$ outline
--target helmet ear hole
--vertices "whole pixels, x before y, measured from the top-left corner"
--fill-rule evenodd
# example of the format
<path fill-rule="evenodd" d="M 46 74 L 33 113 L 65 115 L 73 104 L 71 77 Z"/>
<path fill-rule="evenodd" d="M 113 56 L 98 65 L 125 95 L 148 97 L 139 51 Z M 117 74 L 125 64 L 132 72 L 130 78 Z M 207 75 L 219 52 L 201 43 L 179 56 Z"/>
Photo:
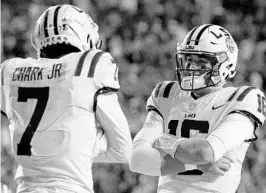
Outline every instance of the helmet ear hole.
<path fill-rule="evenodd" d="M 93 47 L 93 43 L 91 39 L 90 41 L 90 47 L 92 50 Z"/>

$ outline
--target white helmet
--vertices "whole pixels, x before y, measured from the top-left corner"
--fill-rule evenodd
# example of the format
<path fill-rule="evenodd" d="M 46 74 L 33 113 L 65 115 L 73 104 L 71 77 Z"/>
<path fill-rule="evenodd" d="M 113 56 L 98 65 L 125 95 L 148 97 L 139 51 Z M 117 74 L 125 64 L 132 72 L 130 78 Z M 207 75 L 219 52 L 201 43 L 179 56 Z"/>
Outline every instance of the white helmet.
<path fill-rule="evenodd" d="M 213 86 L 224 85 L 227 80 L 234 77 L 235 73 L 236 66 L 238 53 L 238 49 L 236 44 L 229 32 L 221 26 L 209 24 L 204 24 L 206 25 L 201 25 L 194 28 L 186 35 L 182 43 L 178 42 L 177 47 L 176 60 L 177 66 L 176 73 L 177 71 L 177 76 L 181 89 L 185 90 L 192 91 L 198 90 Z M 194 68 L 190 63 L 194 63 Z M 206 64 L 211 64 L 208 66 L 203 66 Z M 193 62 L 196 60 L 197 62 Z"/>
<path fill-rule="evenodd" d="M 41 49 L 49 45 L 61 43 L 66 43 L 71 45 L 77 48 L 81 51 L 83 51 L 94 48 L 100 49 L 101 45 L 101 41 L 99 37 L 98 30 L 98 24 L 94 23 L 90 16 L 80 9 L 72 5 L 57 5 L 49 8 L 40 16 L 36 23 L 35 32 L 35 36 L 36 48 L 39 56 Z"/>

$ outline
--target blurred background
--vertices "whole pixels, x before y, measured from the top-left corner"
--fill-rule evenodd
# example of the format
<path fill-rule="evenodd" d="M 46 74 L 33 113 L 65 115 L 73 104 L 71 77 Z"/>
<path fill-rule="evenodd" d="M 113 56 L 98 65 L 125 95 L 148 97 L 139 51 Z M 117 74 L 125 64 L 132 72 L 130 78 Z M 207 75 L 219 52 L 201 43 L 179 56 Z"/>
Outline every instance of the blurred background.
<path fill-rule="evenodd" d="M 71 1 L 57 0 L 1 0 L 1 62 L 12 57 L 31 57 L 36 58 L 36 53 L 30 42 L 30 38 L 37 19 L 45 9 L 52 5 L 69 3 L 80 7 L 90 14 L 93 19 L 99 26 L 101 38 L 103 42 L 103 49 L 111 53 L 120 69 L 119 73 L 121 88 L 118 96 L 128 120 L 133 138 L 140 129 L 146 117 L 145 107 L 146 101 L 155 85 L 163 80 L 175 80 L 175 63 L 174 56 L 177 40 L 182 40 L 187 32 L 195 26 L 205 23 L 219 24 L 227 29 L 232 35 L 239 46 L 238 71 L 237 76 L 228 84 L 241 85 L 253 85 L 265 91 L 266 85 L 266 0 L 260 0 L 138 0 L 76 0 Z M 128 165 L 118 164 L 94 164 L 93 171 L 96 193 L 155 193 L 157 186 L 157 178 L 130 172 Z M 257 130 L 259 140 L 251 144 L 244 162 L 241 182 L 237 193 L 266 193 L 266 132 L 265 127 Z M 1 128 L 1 181 L 6 184 L 14 191 L 16 187 L 13 177 L 17 165 L 12 156 L 10 144 L 8 128 Z"/>

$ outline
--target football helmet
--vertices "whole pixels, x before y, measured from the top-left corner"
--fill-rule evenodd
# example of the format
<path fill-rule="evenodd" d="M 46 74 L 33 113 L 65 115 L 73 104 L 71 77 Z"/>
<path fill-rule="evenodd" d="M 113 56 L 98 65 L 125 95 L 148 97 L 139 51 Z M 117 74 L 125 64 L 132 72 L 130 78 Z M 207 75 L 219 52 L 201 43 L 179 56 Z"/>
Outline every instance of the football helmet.
<path fill-rule="evenodd" d="M 182 42 L 178 42 L 177 45 L 176 60 L 177 66 L 176 70 L 178 81 L 182 90 L 193 91 L 202 89 L 213 86 L 224 85 L 228 79 L 233 78 L 236 72 L 236 66 L 238 54 L 238 49 L 236 44 L 230 33 L 225 29 L 221 26 L 209 24 L 205 24 L 196 27 L 189 31 Z"/>
<path fill-rule="evenodd" d="M 53 6 L 47 9 L 39 18 L 36 23 L 34 36 L 35 38 L 36 48 L 39 56 L 41 49 L 49 45 L 61 43 L 66 43 L 71 45 L 77 48 L 81 51 L 83 51 L 94 48 L 100 49 L 101 45 L 101 41 L 99 37 L 98 30 L 98 25 L 93 22 L 92 18 L 81 9 L 72 5 L 63 5 Z"/>

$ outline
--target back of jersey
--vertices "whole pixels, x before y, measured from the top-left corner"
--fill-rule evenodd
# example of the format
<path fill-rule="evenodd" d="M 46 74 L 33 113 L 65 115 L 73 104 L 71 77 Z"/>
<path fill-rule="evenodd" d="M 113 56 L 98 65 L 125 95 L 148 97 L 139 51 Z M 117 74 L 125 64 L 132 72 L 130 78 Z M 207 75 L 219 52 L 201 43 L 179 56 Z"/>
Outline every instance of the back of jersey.
<path fill-rule="evenodd" d="M 98 69 L 98 79 L 94 77 L 95 72 L 98 61 L 104 52 L 97 50 L 92 50 L 84 52 L 70 54 L 58 59 L 49 59 L 43 58 L 36 60 L 31 58 L 23 59 L 17 58 L 7 61 L 2 68 L 3 99 L 5 104 L 5 110 L 10 122 L 10 130 L 14 155 L 20 166 L 19 167 L 16 176 L 16 180 L 40 185 L 40 183 L 46 186 L 55 186 L 77 191 L 80 185 L 92 193 L 92 184 L 91 167 L 93 159 L 93 150 L 96 138 L 96 122 L 93 110 L 94 98 L 95 93 L 101 86 L 101 71 L 106 71 L 102 69 Z M 118 83 L 112 87 L 120 87 Z M 23 184 L 18 189 L 24 189 Z M 115 64 L 112 68 L 117 68 Z"/>

